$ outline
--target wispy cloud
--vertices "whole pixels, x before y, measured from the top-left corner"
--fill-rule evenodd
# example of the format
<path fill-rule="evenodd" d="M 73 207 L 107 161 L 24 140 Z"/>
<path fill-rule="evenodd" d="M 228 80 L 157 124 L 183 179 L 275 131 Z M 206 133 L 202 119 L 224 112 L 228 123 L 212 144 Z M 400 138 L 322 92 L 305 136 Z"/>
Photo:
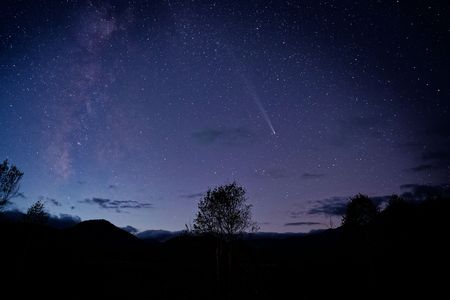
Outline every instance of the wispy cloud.
<path fill-rule="evenodd" d="M 434 171 L 443 170 L 450 166 L 450 151 L 434 150 L 426 150 L 422 152 L 420 158 L 421 163 L 416 166 L 406 169 L 406 171 L 413 172 L 417 172 Z"/>
<path fill-rule="evenodd" d="M 135 209 L 148 208 L 152 208 L 154 207 L 152 203 L 146 203 L 133 200 L 113 200 L 106 198 L 97 198 L 93 197 L 95 198 L 90 198 L 78 201 L 80 203 L 95 205 L 97 205 L 101 208 L 106 209 L 114 209 L 118 210 L 123 209 Z"/>
<path fill-rule="evenodd" d="M 316 205 L 312 208 L 307 211 L 307 214 L 314 215 L 322 214 L 323 215 L 342 215 L 345 213 L 346 207 L 349 197 L 343 197 L 335 196 L 337 197 L 333 197 L 316 201 L 315 203 Z"/>
<path fill-rule="evenodd" d="M 290 211 L 289 214 L 291 218 L 296 219 L 304 216 L 305 215 L 316 215 L 339 216 L 345 214 L 347 204 L 352 196 L 344 196 L 346 197 L 337 196 L 328 198 L 315 201 L 312 201 L 313 207 L 306 209 L 299 209 Z M 450 197 L 450 185 L 447 184 L 439 185 L 405 184 L 400 186 L 401 189 L 406 191 L 398 195 L 402 198 L 413 201 L 421 201 L 429 198 L 438 197 Z M 383 195 L 379 196 L 371 196 L 370 199 L 377 205 L 381 205 L 388 202 L 391 199 L 392 195 Z"/>
<path fill-rule="evenodd" d="M 323 225 L 322 223 L 316 222 L 288 222 L 290 223 L 285 223 L 284 226 L 310 226 L 319 225 Z"/>
<path fill-rule="evenodd" d="M 406 169 L 407 171 L 414 172 L 418 172 L 434 170 L 438 169 L 438 166 L 427 164 L 420 164 L 422 165 L 418 165 L 418 166 Z"/>
<path fill-rule="evenodd" d="M 299 177 L 306 180 L 313 179 L 317 179 L 325 177 L 326 175 L 322 173 L 314 173 L 306 172 L 300 175 L 296 170 L 291 170 L 283 168 L 259 168 L 261 169 L 256 169 L 253 171 L 254 175 L 258 178 L 265 179 L 280 179 L 292 177 Z"/>
<path fill-rule="evenodd" d="M 297 219 L 303 217 L 305 213 L 303 210 L 292 210 L 288 212 L 289 216 L 293 219 Z"/>
<path fill-rule="evenodd" d="M 55 206 L 62 206 L 62 204 L 60 202 L 53 198 L 47 198 L 50 203 L 51 203 Z"/>
<path fill-rule="evenodd" d="M 267 169 L 264 168 L 260 169 L 256 169 L 254 170 L 254 174 L 257 178 L 278 179 L 286 178 L 292 176 L 293 174 L 288 171 L 288 170 L 280 168 L 269 168 Z"/>
<path fill-rule="evenodd" d="M 450 151 L 426 151 L 422 153 L 421 159 L 425 161 L 432 161 L 440 163 L 441 162 L 450 160 Z"/>
<path fill-rule="evenodd" d="M 402 193 L 400 196 L 406 199 L 410 200 L 419 201 L 424 200 L 428 198 L 439 197 L 450 197 L 450 184 L 434 185 L 408 184 L 405 184 L 400 186 L 400 188 L 407 191 Z"/>
<path fill-rule="evenodd" d="M 321 178 L 325 176 L 325 174 L 319 173 L 303 173 L 302 176 L 303 179 L 317 179 Z"/>
<path fill-rule="evenodd" d="M 346 207 L 352 196 L 346 196 L 344 197 L 338 196 L 332 197 L 316 201 L 314 201 L 314 207 L 310 208 L 307 212 L 307 214 L 312 215 L 342 216 L 341 215 L 345 214 Z M 369 198 L 377 205 L 380 205 L 387 202 L 393 195 L 384 195 L 380 196 L 373 196 Z"/>
<path fill-rule="evenodd" d="M 53 198 L 44 196 L 39 196 L 39 200 L 46 202 L 48 202 L 55 206 L 59 207 L 62 206 L 61 202 Z"/>
<path fill-rule="evenodd" d="M 136 228 L 132 226 L 128 225 L 124 227 L 122 227 L 120 228 L 132 234 L 135 234 L 139 232 L 140 231 Z"/>
<path fill-rule="evenodd" d="M 180 195 L 180 198 L 184 198 L 191 199 L 200 198 L 204 196 L 204 193 L 193 193 L 191 194 L 186 194 Z"/>
<path fill-rule="evenodd" d="M 253 170 L 253 175 L 258 178 L 263 179 L 282 179 L 286 178 L 295 177 L 300 178 L 305 180 L 318 179 L 322 178 L 327 175 L 322 173 L 304 172 L 303 174 L 294 169 L 290 169 L 282 168 L 276 167 L 278 168 L 261 168 Z"/>
<path fill-rule="evenodd" d="M 240 145 L 249 143 L 250 141 L 254 139 L 254 135 L 251 131 L 247 129 L 242 127 L 236 128 L 209 128 L 198 131 L 193 133 L 192 136 L 193 140 L 200 144 L 208 145 L 213 144 L 231 145 L 230 146 L 236 145 Z"/>

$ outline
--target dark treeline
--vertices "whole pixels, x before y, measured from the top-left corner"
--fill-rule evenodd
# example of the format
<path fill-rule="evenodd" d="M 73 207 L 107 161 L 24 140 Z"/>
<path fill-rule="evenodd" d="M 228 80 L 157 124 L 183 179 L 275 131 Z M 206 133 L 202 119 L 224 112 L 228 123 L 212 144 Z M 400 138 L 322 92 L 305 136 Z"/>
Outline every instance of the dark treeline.
<path fill-rule="evenodd" d="M 365 299 L 424 297 L 428 299 L 445 298 L 448 293 L 449 247 L 449 224 L 450 200 L 447 194 L 430 195 L 423 201 L 408 201 L 394 195 L 381 210 L 369 196 L 357 195 L 348 202 L 340 227 L 305 235 L 287 235 L 283 238 L 274 238 L 256 234 L 249 238 L 241 232 L 257 229 L 251 219 L 250 206 L 245 204 L 245 191 L 236 182 L 210 190 L 200 203 L 193 228 L 164 242 L 139 239 L 104 220 L 91 220 L 61 229 L 48 226 L 45 221 L 47 217 L 39 203 L 31 207 L 22 221 L 9 221 L 4 218 L 0 221 L 1 292 L 5 299 L 53 298 L 58 299 L 306 299 L 338 298 Z M 231 208 L 237 208 L 234 214 L 224 216 Z"/>

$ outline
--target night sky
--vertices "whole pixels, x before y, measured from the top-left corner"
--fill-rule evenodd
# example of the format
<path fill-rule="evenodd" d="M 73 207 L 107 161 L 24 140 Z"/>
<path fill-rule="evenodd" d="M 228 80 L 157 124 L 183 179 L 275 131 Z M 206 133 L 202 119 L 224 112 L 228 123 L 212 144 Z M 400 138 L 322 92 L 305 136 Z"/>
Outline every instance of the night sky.
<path fill-rule="evenodd" d="M 0 20 L 0 159 L 8 159 L 25 173 L 21 185 L 22 197 L 16 198 L 10 208 L 24 210 L 40 198 L 52 215 L 67 214 L 86 219 L 106 218 L 118 226 L 130 225 L 140 229 L 178 230 L 192 222 L 201 195 L 210 187 L 236 180 L 246 188 L 255 220 L 260 223 L 261 231 L 306 231 L 328 227 L 329 219 L 323 206 L 360 192 L 374 197 L 402 193 L 421 185 L 448 184 L 450 176 L 450 120 L 449 116 L 450 76 L 450 10 L 447 1 L 170 1 L 30 1 L 1 1 Z"/>

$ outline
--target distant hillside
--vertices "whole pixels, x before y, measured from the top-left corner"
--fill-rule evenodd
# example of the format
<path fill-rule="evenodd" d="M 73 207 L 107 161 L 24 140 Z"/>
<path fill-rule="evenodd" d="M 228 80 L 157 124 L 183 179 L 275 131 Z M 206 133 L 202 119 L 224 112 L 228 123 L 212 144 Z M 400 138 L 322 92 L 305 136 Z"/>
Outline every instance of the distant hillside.
<path fill-rule="evenodd" d="M 161 242 L 163 242 L 175 237 L 182 235 L 185 231 L 176 231 L 156 230 L 146 230 L 136 234 L 137 237 L 144 240 L 155 240 Z"/>
<path fill-rule="evenodd" d="M 82 242 L 86 242 L 97 245 L 109 246 L 137 245 L 140 241 L 137 237 L 124 230 L 117 227 L 108 221 L 101 219 L 98 220 L 90 220 L 81 222 L 70 228 L 65 229 L 67 235 L 69 239 Z"/>

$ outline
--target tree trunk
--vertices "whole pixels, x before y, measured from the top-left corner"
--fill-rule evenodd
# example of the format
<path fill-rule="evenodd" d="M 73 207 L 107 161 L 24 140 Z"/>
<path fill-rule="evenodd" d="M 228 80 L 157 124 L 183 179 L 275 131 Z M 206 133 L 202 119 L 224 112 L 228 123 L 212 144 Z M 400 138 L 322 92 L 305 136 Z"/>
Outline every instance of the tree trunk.
<path fill-rule="evenodd" d="M 216 269 L 217 287 L 217 292 L 220 299 L 221 294 L 220 273 L 220 258 L 221 252 L 220 245 L 220 241 L 219 237 L 216 237 Z"/>
<path fill-rule="evenodd" d="M 232 240 L 229 240 L 228 243 L 228 254 L 227 252 L 228 256 L 228 295 L 229 299 L 231 299 L 232 291 L 232 277 L 233 279 L 232 272 Z"/>

